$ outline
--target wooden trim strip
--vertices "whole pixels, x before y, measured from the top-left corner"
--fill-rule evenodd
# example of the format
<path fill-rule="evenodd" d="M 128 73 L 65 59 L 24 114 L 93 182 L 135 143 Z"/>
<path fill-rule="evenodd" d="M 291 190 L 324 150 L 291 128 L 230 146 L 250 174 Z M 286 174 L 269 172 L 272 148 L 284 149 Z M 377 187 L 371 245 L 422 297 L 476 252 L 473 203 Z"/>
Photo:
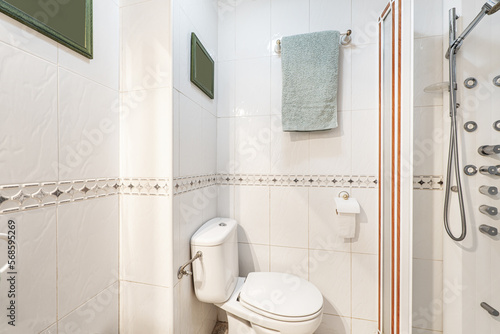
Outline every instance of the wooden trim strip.
<path fill-rule="evenodd" d="M 378 208 L 379 232 L 378 239 L 379 237 L 378 254 L 378 330 L 382 331 L 382 292 L 381 294 L 382 286 L 382 279 L 383 275 L 382 270 L 382 185 L 382 116 L 382 108 L 383 110 L 382 101 L 382 53 L 383 49 L 382 40 L 382 21 L 380 18 L 379 23 L 379 167 L 379 176 L 378 178 L 379 182 L 378 197 L 379 195 Z"/>
<path fill-rule="evenodd" d="M 396 156 L 395 148 L 396 140 L 395 136 L 396 130 L 396 121 L 395 117 L 396 103 L 396 84 L 395 86 L 396 78 L 396 33 L 396 19 L 395 4 L 393 1 L 392 6 L 392 113 L 391 136 L 392 147 L 391 148 L 391 292 L 391 334 L 396 334 L 395 329 L 395 312 L 396 314 L 395 306 L 395 269 L 395 246 L 394 242 L 395 238 L 395 194 L 393 193 L 396 185 L 395 175 L 394 173 L 396 169 L 395 154 Z"/>

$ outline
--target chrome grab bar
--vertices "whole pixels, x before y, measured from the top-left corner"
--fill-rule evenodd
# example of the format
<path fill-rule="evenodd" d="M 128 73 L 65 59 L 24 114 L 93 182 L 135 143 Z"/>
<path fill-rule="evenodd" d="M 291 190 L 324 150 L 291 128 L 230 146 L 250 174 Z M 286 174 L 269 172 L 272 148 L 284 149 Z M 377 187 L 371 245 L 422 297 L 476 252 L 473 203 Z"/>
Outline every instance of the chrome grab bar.
<path fill-rule="evenodd" d="M 203 255 L 201 251 L 198 251 L 193 258 L 186 263 L 180 267 L 179 267 L 177 275 L 178 279 L 182 279 L 184 275 L 190 275 L 194 274 L 190 271 L 185 269 L 187 266 L 191 264 L 196 260 L 200 258 L 202 258 Z"/>

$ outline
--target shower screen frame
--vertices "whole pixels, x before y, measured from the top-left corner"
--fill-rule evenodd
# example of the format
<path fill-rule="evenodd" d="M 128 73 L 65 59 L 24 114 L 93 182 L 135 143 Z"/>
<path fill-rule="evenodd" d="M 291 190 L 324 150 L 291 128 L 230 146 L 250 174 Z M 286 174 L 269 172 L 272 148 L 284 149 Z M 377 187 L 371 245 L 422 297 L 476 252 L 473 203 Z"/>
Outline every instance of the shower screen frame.
<path fill-rule="evenodd" d="M 413 152 L 413 75 L 412 67 L 413 57 L 413 30 L 411 16 L 414 1 L 391 0 L 382 12 L 378 20 L 379 36 L 378 40 L 379 48 L 379 313 L 378 317 L 379 333 L 388 334 L 411 333 L 412 323 L 411 317 L 412 277 L 412 206 L 413 172 L 412 164 Z"/>

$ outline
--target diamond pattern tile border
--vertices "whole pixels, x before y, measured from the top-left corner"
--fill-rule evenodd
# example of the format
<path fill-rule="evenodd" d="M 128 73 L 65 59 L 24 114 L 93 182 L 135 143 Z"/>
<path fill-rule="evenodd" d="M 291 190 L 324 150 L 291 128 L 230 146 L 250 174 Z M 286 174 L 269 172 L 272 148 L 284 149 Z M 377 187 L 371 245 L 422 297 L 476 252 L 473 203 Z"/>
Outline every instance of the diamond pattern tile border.
<path fill-rule="evenodd" d="M 419 176 L 414 176 L 413 178 L 414 190 L 442 190 L 443 188 L 444 183 L 443 176 L 429 176 L 421 175 Z"/>

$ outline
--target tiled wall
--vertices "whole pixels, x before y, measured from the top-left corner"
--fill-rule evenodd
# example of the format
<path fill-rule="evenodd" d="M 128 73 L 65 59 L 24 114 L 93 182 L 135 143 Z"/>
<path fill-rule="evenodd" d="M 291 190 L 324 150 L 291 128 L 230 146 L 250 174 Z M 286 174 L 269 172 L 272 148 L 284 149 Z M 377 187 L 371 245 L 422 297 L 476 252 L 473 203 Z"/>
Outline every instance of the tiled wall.
<path fill-rule="evenodd" d="M 94 60 L 89 60 L 39 34 L 2 14 L 0 16 L 0 136 L 0 232 L 6 232 L 8 219 L 16 220 L 18 243 L 17 322 L 15 328 L 7 325 L 5 316 L 0 322 L 0 333 L 68 333 L 76 331 L 118 333 L 118 199 L 119 155 L 119 10 L 116 0 L 94 1 Z M 3 274 L 0 284 L 1 306 L 5 311 L 7 305 L 7 277 Z M 7 257 L 6 245 L 2 242 L 0 249 L 2 266 Z"/>
<path fill-rule="evenodd" d="M 218 59 L 217 4 L 216 0 L 174 0 L 174 91 L 174 163 L 173 172 L 174 176 L 173 189 L 175 195 L 173 199 L 174 225 L 174 273 L 179 266 L 190 259 L 190 237 L 203 223 L 216 216 L 217 200 L 217 191 L 215 183 L 217 148 L 216 142 L 217 134 L 217 122 L 216 117 L 217 101 L 222 92 L 216 89 L 215 99 L 211 99 L 190 81 L 191 32 L 196 34 L 215 61 Z M 195 296 L 191 276 L 187 276 L 180 280 L 174 277 L 174 306 L 175 312 L 174 333 L 193 333 L 208 334 L 212 332 L 217 318 L 217 312 L 214 305 L 199 302 Z"/>
<path fill-rule="evenodd" d="M 219 186 L 217 215 L 234 217 L 239 223 L 240 275 L 253 271 L 277 271 L 290 272 L 310 280 L 319 287 L 325 298 L 325 310 L 324 321 L 317 333 L 370 333 L 376 330 L 378 312 L 377 297 L 378 235 L 377 204 L 378 191 L 375 182 L 361 183 L 353 182 L 361 178 L 376 181 L 378 172 L 378 94 L 377 19 L 386 5 L 386 1 L 343 0 L 339 1 L 311 0 L 254 0 L 230 1 L 220 0 L 219 5 L 219 29 L 217 131 L 217 173 L 227 175 L 235 180 Z M 283 36 L 325 30 L 353 31 L 353 42 L 349 47 L 341 47 L 339 90 L 339 128 L 330 131 L 306 133 L 285 133 L 281 127 L 281 57 L 274 52 L 275 41 Z M 358 216 L 356 237 L 351 240 L 340 239 L 337 235 L 334 199 L 341 190 L 346 190 L 361 203 L 362 213 Z M 316 182 L 317 178 L 346 181 L 342 182 Z"/>
<path fill-rule="evenodd" d="M 121 150 L 121 172 L 124 194 L 121 198 L 121 234 L 120 270 L 121 304 L 120 333 L 173 333 L 173 270 L 172 266 L 173 252 L 172 219 L 172 122 L 173 116 L 172 83 L 173 78 L 172 61 L 172 2 L 167 0 L 129 0 L 121 2 Z"/>
<path fill-rule="evenodd" d="M 442 179 L 446 162 L 447 150 L 447 134 L 448 128 L 445 124 L 448 114 L 444 110 L 442 93 L 425 93 L 423 88 L 443 81 L 443 31 L 447 31 L 443 25 L 443 18 L 448 16 L 443 11 L 443 1 L 424 0 L 415 2 L 414 67 L 414 174 L 427 181 L 431 175 L 438 179 Z M 427 183 L 420 187 L 415 187 L 414 194 L 413 267 L 413 333 L 419 334 L 440 333 L 443 329 L 442 321 L 443 315 L 442 303 L 443 283 L 443 232 L 442 221 L 444 193 L 442 188 L 434 182 L 435 187 L 426 187 Z"/>

